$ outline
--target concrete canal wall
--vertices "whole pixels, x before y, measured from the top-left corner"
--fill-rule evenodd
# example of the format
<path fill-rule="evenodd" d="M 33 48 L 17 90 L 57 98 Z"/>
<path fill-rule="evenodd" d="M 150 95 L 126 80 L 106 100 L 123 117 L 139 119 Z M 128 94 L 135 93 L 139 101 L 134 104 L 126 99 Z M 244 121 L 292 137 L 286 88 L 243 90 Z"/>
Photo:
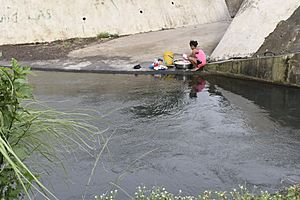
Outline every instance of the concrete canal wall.
<path fill-rule="evenodd" d="M 273 83 L 282 85 L 295 86 L 300 88 L 300 53 L 296 53 L 294 54 L 289 54 L 280 56 L 270 57 L 261 57 L 255 58 L 234 60 L 224 61 L 217 62 L 209 64 L 206 68 L 210 73 L 220 75 L 244 79 L 248 79 L 260 81 Z"/>
<path fill-rule="evenodd" d="M 79 37 L 93 37 L 102 32 L 107 32 L 122 35 L 153 31 L 190 25 L 211 23 L 219 21 L 229 20 L 230 16 L 226 5 L 225 0 L 127 0 L 90 0 L 86 1 L 78 0 L 49 0 L 45 1 L 35 0 L 0 0 L 0 30 L 1 34 L 0 41 L 0 45 L 51 41 Z"/>
<path fill-rule="evenodd" d="M 300 0 L 266 0 L 268 1 L 260 0 L 244 0 L 239 10 L 228 29 L 224 36 L 216 48 L 211 56 L 212 60 L 225 60 L 230 58 L 239 57 L 251 57 L 258 51 L 265 41 L 265 38 L 269 36 L 283 20 L 288 20 L 293 14 L 300 5 Z M 272 38 L 273 43 L 277 42 L 279 38 Z M 294 26 L 295 33 L 300 31 Z M 286 29 L 285 32 L 293 31 L 290 29 Z"/>

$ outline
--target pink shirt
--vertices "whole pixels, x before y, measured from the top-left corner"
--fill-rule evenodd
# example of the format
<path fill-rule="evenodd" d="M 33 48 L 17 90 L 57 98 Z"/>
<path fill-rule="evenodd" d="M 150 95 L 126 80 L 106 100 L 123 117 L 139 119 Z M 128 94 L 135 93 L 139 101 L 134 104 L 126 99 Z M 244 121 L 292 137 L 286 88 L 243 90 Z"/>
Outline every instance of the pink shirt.
<path fill-rule="evenodd" d="M 198 65 L 199 68 L 203 67 L 207 64 L 205 52 L 204 54 L 203 50 L 200 49 L 200 51 L 199 49 L 197 54 L 196 52 L 196 58 L 202 62 L 200 65 Z"/>

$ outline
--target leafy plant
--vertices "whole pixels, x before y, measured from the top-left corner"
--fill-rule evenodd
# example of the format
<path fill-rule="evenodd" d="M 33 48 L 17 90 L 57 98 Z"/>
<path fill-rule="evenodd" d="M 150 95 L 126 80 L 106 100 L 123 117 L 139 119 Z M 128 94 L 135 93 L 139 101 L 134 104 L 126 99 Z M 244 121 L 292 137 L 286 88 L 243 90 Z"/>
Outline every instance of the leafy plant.
<path fill-rule="evenodd" d="M 33 155 L 41 156 L 48 160 L 50 163 L 58 159 L 56 155 L 56 146 L 63 147 L 69 152 L 78 147 L 86 152 L 93 157 L 93 153 L 97 147 L 93 141 L 101 141 L 105 144 L 105 139 L 101 134 L 97 127 L 92 126 L 88 122 L 92 117 L 87 114 L 75 113 L 66 113 L 53 110 L 34 101 L 31 88 L 26 77 L 30 74 L 30 67 L 21 67 L 16 60 L 12 59 L 12 68 L 0 67 L 0 199 L 18 199 L 22 196 L 27 195 L 30 200 L 31 198 L 30 192 L 34 190 L 40 193 L 46 199 L 58 199 L 40 182 L 38 174 L 35 174 L 23 163 Z"/>
<path fill-rule="evenodd" d="M 42 184 L 37 179 L 27 168 L 13 149 L 13 146 L 17 146 L 22 136 L 28 128 L 29 124 L 21 121 L 23 116 L 28 114 L 28 112 L 20 106 L 20 100 L 32 97 L 31 96 L 31 89 L 26 81 L 26 77 L 30 70 L 28 67 L 20 68 L 15 59 L 12 62 L 12 69 L 4 68 L 0 68 L 1 81 L 0 84 L 0 153 L 0 161 L 1 171 L 0 175 L 1 179 L 0 187 L 0 194 L 3 199 L 4 197 L 15 198 L 21 194 L 21 187 L 28 195 L 28 189 L 32 180 L 36 180 L 38 185 L 43 188 Z"/>

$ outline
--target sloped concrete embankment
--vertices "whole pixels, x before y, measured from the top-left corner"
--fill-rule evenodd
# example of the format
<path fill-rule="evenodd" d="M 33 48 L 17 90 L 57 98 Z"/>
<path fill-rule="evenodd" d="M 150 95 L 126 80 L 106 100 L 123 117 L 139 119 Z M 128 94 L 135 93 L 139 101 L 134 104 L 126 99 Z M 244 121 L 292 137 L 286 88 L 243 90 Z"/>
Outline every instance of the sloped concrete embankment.
<path fill-rule="evenodd" d="M 228 9 L 224 0 L 151 0 L 91 0 L 87 1 L 77 0 L 66 0 L 46 1 L 30 0 L 26 1 L 12 0 L 0 0 L 0 30 L 1 34 L 0 41 L 0 45 L 7 44 L 14 44 L 40 42 L 48 42 L 61 39 L 93 37 L 102 32 L 108 32 L 112 34 L 126 35 L 144 32 L 155 31 L 163 29 L 175 28 L 189 25 L 204 24 L 221 21 L 230 20 Z"/>
<path fill-rule="evenodd" d="M 209 64 L 207 68 L 211 74 L 221 75 L 224 76 L 236 78 L 253 80 L 265 82 L 282 85 L 300 87 L 300 52 L 295 54 L 290 54 L 282 56 L 270 57 L 261 57 L 248 59 L 244 59 L 225 61 L 217 62 Z"/>
<path fill-rule="evenodd" d="M 245 0 L 242 4 L 239 10 L 225 34 L 224 36 L 212 54 L 211 58 L 216 61 L 221 60 L 226 60 L 232 58 L 240 57 L 244 58 L 247 57 L 251 57 L 258 51 L 265 41 L 265 38 L 269 36 L 276 28 L 279 23 L 290 18 L 300 5 L 300 0 L 270 0 L 266 1 L 256 0 Z M 280 40 L 276 37 L 272 39 L 273 44 Z M 299 32 L 299 31 L 295 25 L 295 32 Z M 288 32 L 291 30 L 288 29 L 284 32 Z M 296 18 L 294 21 L 297 22 Z"/>

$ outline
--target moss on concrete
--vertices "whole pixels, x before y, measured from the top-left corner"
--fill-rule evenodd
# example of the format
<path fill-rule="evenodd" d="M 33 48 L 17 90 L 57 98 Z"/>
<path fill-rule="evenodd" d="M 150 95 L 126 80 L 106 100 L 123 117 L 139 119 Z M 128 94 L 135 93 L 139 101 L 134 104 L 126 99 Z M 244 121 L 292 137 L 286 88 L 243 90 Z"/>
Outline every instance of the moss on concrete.
<path fill-rule="evenodd" d="M 288 66 L 287 78 L 287 82 L 293 84 L 300 85 L 300 54 L 294 54 L 288 61 Z"/>
<path fill-rule="evenodd" d="M 247 59 L 234 60 L 219 62 L 212 63 L 207 66 L 207 68 L 211 73 L 215 73 L 220 75 L 252 80 L 269 82 L 277 84 L 290 85 L 300 87 L 300 53 L 296 54 L 292 54 L 274 57 L 262 57 Z"/>

